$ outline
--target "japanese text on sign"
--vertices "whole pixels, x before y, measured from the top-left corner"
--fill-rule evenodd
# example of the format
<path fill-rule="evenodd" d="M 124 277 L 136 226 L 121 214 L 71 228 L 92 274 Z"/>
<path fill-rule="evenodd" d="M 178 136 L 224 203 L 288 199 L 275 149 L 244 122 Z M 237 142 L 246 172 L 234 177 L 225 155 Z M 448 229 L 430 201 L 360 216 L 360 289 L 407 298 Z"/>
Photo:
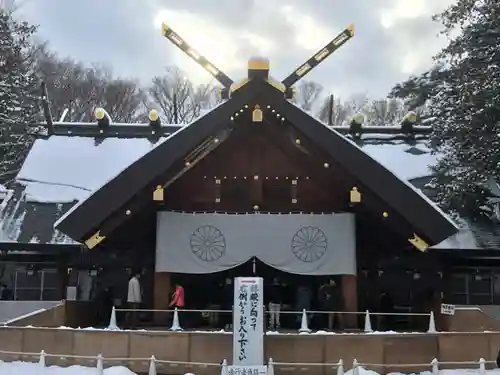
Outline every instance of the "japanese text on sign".
<path fill-rule="evenodd" d="M 234 333 L 238 335 L 239 351 L 238 357 L 239 361 L 244 361 L 247 357 L 247 352 L 246 350 L 248 342 L 248 332 L 247 328 L 248 324 L 246 311 L 248 303 L 248 285 L 241 284 L 238 296 L 239 322 L 240 322 L 238 332 Z"/>
<path fill-rule="evenodd" d="M 234 286 L 235 288 L 235 294 L 233 324 L 233 360 L 235 365 L 255 366 L 262 365 L 263 361 L 263 295 L 262 278 L 236 278 Z"/>
<path fill-rule="evenodd" d="M 228 375 L 266 375 L 267 373 L 267 367 L 265 366 L 228 366 Z"/>
<path fill-rule="evenodd" d="M 446 315 L 454 315 L 455 313 L 455 305 L 449 304 L 441 304 L 441 314 Z"/>

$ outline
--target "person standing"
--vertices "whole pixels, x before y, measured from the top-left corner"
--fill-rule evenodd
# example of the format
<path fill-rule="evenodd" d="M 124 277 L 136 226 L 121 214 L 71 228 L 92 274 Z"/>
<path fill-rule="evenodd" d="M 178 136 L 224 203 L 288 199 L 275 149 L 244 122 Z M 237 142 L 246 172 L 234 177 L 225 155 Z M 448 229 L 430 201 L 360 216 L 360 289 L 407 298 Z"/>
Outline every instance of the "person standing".
<path fill-rule="evenodd" d="M 224 313 L 222 318 L 224 330 L 230 330 L 232 327 L 233 312 L 234 294 L 234 286 L 231 278 L 227 277 L 224 282 L 223 289 L 223 301 L 222 306 L 223 310 L 228 311 Z"/>
<path fill-rule="evenodd" d="M 303 284 L 298 287 L 296 298 L 296 311 L 300 312 L 296 318 L 297 321 L 300 325 L 302 318 L 302 312 L 304 309 L 307 311 L 311 310 L 312 293 L 310 288 L 307 285 Z M 309 315 L 306 316 L 309 317 Z"/>
<path fill-rule="evenodd" d="M 176 284 L 175 290 L 172 296 L 172 297 L 171 301 L 169 305 L 171 308 L 183 309 L 185 306 L 185 294 L 184 289 L 180 284 Z M 180 323 L 181 319 L 180 315 L 182 315 L 178 311 L 179 325 L 183 326 Z"/>
<path fill-rule="evenodd" d="M 319 290 L 319 294 L 318 299 L 321 310 L 325 311 L 327 316 L 327 326 L 329 330 L 333 329 L 335 323 L 340 330 L 342 327 L 342 321 L 341 310 L 343 306 L 342 301 L 342 296 L 341 291 L 338 287 L 333 277 L 328 283 L 321 286 Z"/>
<path fill-rule="evenodd" d="M 273 283 L 269 286 L 268 298 L 269 304 L 268 302 L 269 316 L 269 329 L 272 330 L 280 329 L 280 313 L 282 301 L 282 289 L 278 279 L 274 277 Z"/>
<path fill-rule="evenodd" d="M 128 288 L 127 302 L 129 311 L 127 315 L 127 323 L 132 329 L 136 328 L 137 324 L 138 316 L 138 312 L 140 305 L 142 301 L 142 297 L 140 281 L 140 272 L 135 272 L 129 281 Z"/>

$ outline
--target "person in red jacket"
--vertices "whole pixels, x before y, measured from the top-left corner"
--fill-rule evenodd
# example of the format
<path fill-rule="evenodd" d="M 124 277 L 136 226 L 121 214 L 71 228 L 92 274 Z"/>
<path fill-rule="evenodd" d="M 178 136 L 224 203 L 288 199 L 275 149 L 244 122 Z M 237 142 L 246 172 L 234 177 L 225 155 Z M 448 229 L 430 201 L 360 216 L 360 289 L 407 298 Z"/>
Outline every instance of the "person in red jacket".
<path fill-rule="evenodd" d="M 185 305 L 185 300 L 184 295 L 185 297 L 184 289 L 181 285 L 177 284 L 176 283 L 175 291 L 172 295 L 172 297 L 171 301 L 169 305 L 172 309 L 173 308 L 183 309 Z M 180 312 L 178 312 L 179 323 L 181 321 Z"/>
<path fill-rule="evenodd" d="M 184 289 L 181 285 L 177 284 L 175 288 L 175 291 L 172 296 L 172 299 L 169 306 L 176 308 L 174 307 L 180 308 L 178 309 L 184 308 L 185 304 L 184 299 Z"/>

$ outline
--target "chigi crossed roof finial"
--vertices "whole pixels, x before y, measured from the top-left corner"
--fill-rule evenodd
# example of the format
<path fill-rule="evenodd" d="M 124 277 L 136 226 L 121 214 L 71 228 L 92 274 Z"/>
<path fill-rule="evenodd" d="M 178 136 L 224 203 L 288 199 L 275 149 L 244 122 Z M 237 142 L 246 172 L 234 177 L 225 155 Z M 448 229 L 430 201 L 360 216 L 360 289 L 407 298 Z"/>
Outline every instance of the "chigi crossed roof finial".
<path fill-rule="evenodd" d="M 293 86 L 322 62 L 354 36 L 354 25 L 350 25 L 280 82 L 271 77 L 269 73 L 270 65 L 268 58 L 255 57 L 248 59 L 248 76 L 238 81 L 232 79 L 204 56 L 197 51 L 168 25 L 163 22 L 162 27 L 162 35 L 190 57 L 216 79 L 222 86 L 220 93 L 222 99 L 230 99 L 234 93 L 244 87 L 252 80 L 261 79 L 283 93 L 284 99 L 293 99 L 295 90 Z M 28 126 L 28 133 L 38 138 L 47 138 L 54 135 L 72 137 L 86 137 L 98 139 L 113 138 L 145 138 L 155 142 L 162 137 L 168 136 L 182 128 L 185 124 L 162 124 L 158 111 L 152 110 L 149 114 L 149 123 L 114 123 L 108 113 L 102 108 L 96 108 L 94 115 L 96 122 L 86 122 L 82 123 L 64 121 L 69 110 L 64 111 L 58 122 L 53 120 L 46 86 L 42 82 L 42 104 L 45 122 Z M 418 139 L 425 139 L 432 130 L 431 126 L 417 126 L 417 116 L 411 111 L 402 121 L 399 126 L 363 126 L 364 117 L 359 115 L 352 118 L 349 126 L 329 126 L 342 134 L 347 135 L 361 144 L 367 141 L 374 142 L 403 141 L 410 144 Z M 329 113 L 333 111 L 333 95 L 328 102 Z"/>
<path fill-rule="evenodd" d="M 189 56 L 202 67 L 218 81 L 222 84 L 221 96 L 224 100 L 230 98 L 230 93 L 240 88 L 251 79 L 256 78 L 260 76 L 265 79 L 276 88 L 285 93 L 286 98 L 291 99 L 294 93 L 292 87 L 297 82 L 354 36 L 354 25 L 350 25 L 332 40 L 280 82 L 278 82 L 269 77 L 269 60 L 265 58 L 250 58 L 248 62 L 248 78 L 236 83 L 227 75 L 219 69 L 205 57 L 199 53 L 193 48 L 169 26 L 165 23 L 162 23 L 162 34 L 175 45 Z"/>

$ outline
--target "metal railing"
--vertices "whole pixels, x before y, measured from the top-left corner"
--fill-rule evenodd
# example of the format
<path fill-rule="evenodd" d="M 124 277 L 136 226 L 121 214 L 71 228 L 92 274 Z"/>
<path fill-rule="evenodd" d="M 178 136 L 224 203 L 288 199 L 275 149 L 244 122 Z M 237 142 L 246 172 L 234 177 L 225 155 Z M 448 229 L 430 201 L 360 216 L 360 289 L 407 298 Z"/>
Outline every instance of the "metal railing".
<path fill-rule="evenodd" d="M 116 357 L 105 357 L 101 354 L 94 356 L 51 354 L 44 351 L 37 353 L 5 351 L 0 350 L 0 354 L 3 358 L 7 357 L 22 358 L 30 357 L 37 362 L 40 367 L 46 367 L 47 358 L 57 358 L 61 361 L 65 361 L 69 359 L 75 359 L 85 361 L 90 365 L 94 365 L 97 370 L 97 375 L 103 375 L 104 365 L 106 362 L 129 365 L 138 363 L 148 367 L 148 375 L 156 375 L 158 369 L 163 369 L 167 367 L 178 367 L 183 366 L 187 368 L 196 368 L 219 367 L 221 370 L 221 375 L 232 375 L 231 369 L 239 366 L 229 366 L 226 359 L 219 362 L 204 362 L 178 361 L 157 359 L 154 355 L 148 358 Z M 430 368 L 432 375 L 439 375 L 440 370 L 439 366 L 456 366 L 455 369 L 462 369 L 474 367 L 478 368 L 478 375 L 486 375 L 486 365 L 495 365 L 496 361 L 486 361 L 483 357 L 476 361 L 445 361 L 441 362 L 435 359 L 428 363 L 388 364 L 366 363 L 358 362 L 355 358 L 352 363 L 352 375 L 360 375 L 360 368 L 382 369 L 395 368 L 401 369 Z M 306 370 L 312 367 L 330 368 L 338 375 L 344 375 L 344 361 L 341 359 L 337 362 L 276 362 L 270 357 L 267 364 L 267 375 L 274 375 L 274 369 L 278 367 L 283 371 Z"/>
<path fill-rule="evenodd" d="M 435 319 L 433 312 L 425 313 L 399 313 L 395 312 L 391 313 L 371 312 L 367 310 L 363 312 L 358 311 L 354 312 L 350 311 L 329 311 L 305 310 L 299 311 L 285 310 L 279 311 L 278 315 L 288 315 L 292 314 L 301 318 L 299 332 L 310 332 L 309 323 L 311 315 L 336 315 L 359 316 L 365 316 L 363 332 L 368 333 L 373 332 L 372 325 L 372 316 L 380 317 L 387 316 L 427 317 L 429 321 L 427 333 L 436 333 Z M 179 313 L 193 313 L 206 314 L 205 318 L 210 319 L 210 315 L 232 314 L 233 310 L 207 309 L 184 309 L 180 308 L 170 309 L 140 309 L 118 308 L 113 307 L 108 328 L 113 329 L 118 329 L 116 317 L 116 312 L 122 312 L 127 313 L 131 312 L 144 313 L 167 313 L 172 314 L 172 324 L 169 330 L 174 331 L 179 331 L 183 330 L 179 320 Z M 271 312 L 264 310 L 264 315 L 269 315 Z M 228 320 L 232 325 L 232 318 Z"/>

